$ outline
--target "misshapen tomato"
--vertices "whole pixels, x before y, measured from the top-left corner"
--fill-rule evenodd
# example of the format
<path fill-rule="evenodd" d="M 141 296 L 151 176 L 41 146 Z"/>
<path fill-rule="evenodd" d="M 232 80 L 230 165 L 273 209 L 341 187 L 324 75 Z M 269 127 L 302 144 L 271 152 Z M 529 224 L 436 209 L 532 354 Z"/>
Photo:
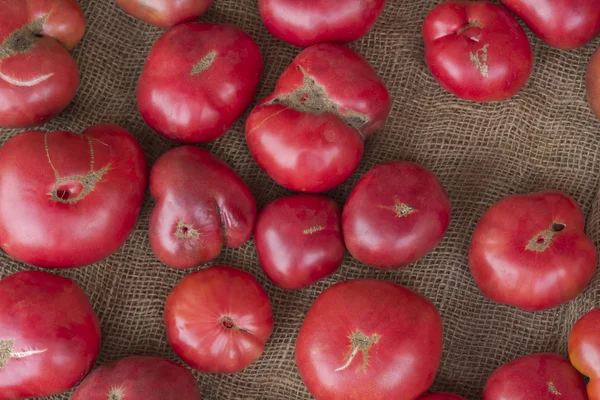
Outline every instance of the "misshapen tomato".
<path fill-rule="evenodd" d="M 175 25 L 192 21 L 200 17 L 212 4 L 214 0 L 116 0 L 117 4 L 126 12 L 135 18 L 161 28 L 169 28 Z"/>
<path fill-rule="evenodd" d="M 525 32 L 511 14 L 501 6 L 487 2 L 460 2 L 450 1 L 438 5 L 426 16 L 423 27 L 423 35 L 425 43 L 425 60 L 434 78 L 448 91 L 463 99 L 480 102 L 499 101 L 513 96 L 526 84 L 533 70 L 533 53 Z"/>
<path fill-rule="evenodd" d="M 342 183 L 355 171 L 363 155 L 363 140 L 383 125 L 391 109 L 391 99 L 384 84 L 373 69 L 360 55 L 342 45 L 320 44 L 303 50 L 281 76 L 273 94 L 264 99 L 253 109 L 246 123 L 246 137 L 250 152 L 260 167 L 268 173 L 278 184 L 295 191 L 316 193 L 331 189 Z"/>
<path fill-rule="evenodd" d="M 569 336 L 568 347 L 569 357 L 572 364 L 580 373 L 590 378 L 590 381 L 587 386 L 587 393 L 590 400 L 600 400 L 600 309 L 594 309 L 580 318 L 571 331 Z"/>
<path fill-rule="evenodd" d="M 584 233 L 584 215 L 575 201 L 566 194 L 554 190 L 530 194 L 508 196 L 490 208 L 478 223 L 470 246 L 469 263 L 475 281 L 483 293 L 493 301 L 518 307 L 525 310 L 534 311 L 549 309 L 569 301 L 581 293 L 595 272 L 598 259 L 598 253 L 593 243 Z"/>
<path fill-rule="evenodd" d="M 0 0 L 0 127 L 21 128 L 40 125 L 54 117 L 66 108 L 76 93 L 79 83 L 79 72 L 75 61 L 68 52 L 82 39 L 86 23 L 84 15 L 76 0 Z"/>
<path fill-rule="evenodd" d="M 423 296 L 407 288 L 386 281 L 365 279 L 342 282 L 328 288 L 317 299 L 308 311 L 299 333 L 296 345 L 296 362 L 305 384 L 317 400 L 360 400 L 415 399 L 425 393 L 431 385 L 436 375 L 442 352 L 442 320 L 435 306 Z"/>
<path fill-rule="evenodd" d="M 422 398 L 421 400 L 467 400 L 463 397 L 458 395 L 447 393 L 436 393 L 429 395 Z"/>
<path fill-rule="evenodd" d="M 590 105 L 592 110 L 597 117 L 600 118 L 600 46 L 595 52 L 592 57 L 589 64 L 587 74 L 586 84 L 587 90 L 587 99 Z"/>
<path fill-rule="evenodd" d="M 100 350 L 101 335 L 98 320 L 84 291 L 69 279 L 44 272 L 30 271 L 13 274 L 0 280 L 0 400 L 11 400 L 49 396 L 67 391 L 81 381 L 93 366 Z"/>

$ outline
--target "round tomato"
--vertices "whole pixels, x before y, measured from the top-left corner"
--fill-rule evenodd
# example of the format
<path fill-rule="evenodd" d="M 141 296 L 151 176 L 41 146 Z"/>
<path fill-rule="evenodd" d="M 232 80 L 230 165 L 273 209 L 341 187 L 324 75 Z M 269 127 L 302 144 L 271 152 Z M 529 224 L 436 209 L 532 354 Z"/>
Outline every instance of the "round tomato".
<path fill-rule="evenodd" d="M 442 320 L 435 306 L 425 297 L 407 288 L 382 280 L 365 279 L 347 281 L 331 286 L 320 295 L 308 311 L 299 333 L 296 345 L 296 361 L 301 375 L 308 389 L 317 400 L 353 400 L 414 399 L 427 392 L 436 375 L 442 352 Z"/>
<path fill-rule="evenodd" d="M 151 50 L 140 78 L 137 90 L 138 107 L 143 118 L 148 125 L 160 134 L 175 141 L 192 144 L 212 141 L 222 136 L 242 115 L 251 104 L 261 79 L 263 66 L 261 53 L 257 45 L 249 35 L 236 26 L 224 24 L 188 23 L 173 27 L 160 37 Z"/>
<path fill-rule="evenodd" d="M 365 174 L 358 182 L 350 194 L 344 208 L 342 219 L 343 235 L 349 252 L 361 262 L 382 269 L 398 268 L 418 260 L 432 250 L 444 236 L 450 221 L 451 208 L 446 192 L 436 176 L 426 168 L 410 162 L 389 162 L 377 166 Z"/>
<path fill-rule="evenodd" d="M 324 197 L 311 195 L 300 195 L 281 198 L 267 205 L 259 214 L 255 232 L 255 243 L 261 265 L 267 276 L 276 284 L 287 289 L 302 289 L 334 273 L 342 264 L 345 254 L 345 248 L 340 225 L 341 209 L 334 201 Z"/>
<path fill-rule="evenodd" d="M 572 364 L 580 373 L 590 378 L 587 388 L 587 393 L 590 400 L 600 400 L 600 334 L 600 307 L 589 312 L 578 321 L 570 332 L 568 343 L 568 347 L 569 357 Z"/>
<path fill-rule="evenodd" d="M 190 268 L 215 259 L 220 253 L 224 245 L 233 248 L 239 247 L 249 239 L 253 229 L 257 211 L 256 203 L 252 194 L 244 182 L 228 164 L 206 150 L 192 146 L 183 146 L 167 152 L 158 159 L 152 168 L 150 176 L 150 192 L 156 200 L 156 205 L 150 217 L 149 230 L 150 243 L 157 258 L 170 267 L 179 268 Z"/>
<path fill-rule="evenodd" d="M 449 1 L 436 6 L 426 17 L 423 26 L 423 35 L 425 43 L 425 61 L 432 74 L 444 89 L 463 99 L 480 102 L 499 101 L 512 97 L 526 84 L 533 70 L 533 53 L 525 32 L 512 15 L 501 6 L 488 2 L 475 2 Z"/>
<path fill-rule="evenodd" d="M 490 208 L 478 223 L 470 246 L 469 261 L 474 279 L 484 295 L 496 302 L 511 305 L 529 311 L 538 311 L 555 307 L 571 300 L 581 293 L 595 272 L 598 259 L 598 253 L 593 243 L 584 233 L 584 215 L 575 201 L 566 194 L 553 190 L 538 193 L 508 196 Z"/>
<path fill-rule="evenodd" d="M 139 356 L 132 356 L 103 364 L 88 375 L 71 397 L 71 400 L 201 400 L 200 392 L 194 376 L 185 368 L 171 361 L 159 357 Z"/>
<path fill-rule="evenodd" d="M 205 373 L 234 373 L 240 371 L 260 358 L 273 328 L 272 312 L 268 295 L 253 276 L 245 272 L 234 268 L 222 266 L 215 266 L 189 274 L 179 282 L 168 296 L 165 307 L 165 319 L 168 341 L 178 355 L 192 368 Z"/>
<path fill-rule="evenodd" d="M 0 127 L 21 128 L 40 125 L 57 115 L 67 107 L 76 93 L 79 83 L 79 71 L 75 61 L 68 52 L 82 39 L 86 23 L 84 15 L 76 0 L 0 0 Z"/>
<path fill-rule="evenodd" d="M 600 118 L 600 46 L 595 52 L 592 57 L 588 67 L 587 76 L 587 99 L 590 105 L 592 110 L 597 117 Z"/>
<path fill-rule="evenodd" d="M 0 400 L 11 400 L 49 396 L 67 391 L 81 381 L 94 365 L 100 350 L 101 334 L 98 320 L 85 293 L 72 280 L 44 272 L 30 271 L 13 274 L 0 280 Z"/>
<path fill-rule="evenodd" d="M 214 0 L 116 0 L 116 3 L 126 12 L 135 18 L 161 28 L 169 28 L 175 25 L 195 20 L 205 13 L 207 9 L 211 6 Z"/>
<path fill-rule="evenodd" d="M 458 395 L 447 393 L 436 393 L 429 395 L 422 398 L 421 400 L 467 400 L 463 397 Z"/>

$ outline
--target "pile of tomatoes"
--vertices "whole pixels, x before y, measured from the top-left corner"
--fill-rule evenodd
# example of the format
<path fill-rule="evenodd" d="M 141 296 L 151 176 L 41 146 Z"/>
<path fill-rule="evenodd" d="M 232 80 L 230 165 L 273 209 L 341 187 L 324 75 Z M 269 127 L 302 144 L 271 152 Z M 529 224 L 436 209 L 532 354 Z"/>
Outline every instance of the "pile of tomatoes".
<path fill-rule="evenodd" d="M 132 134 L 113 124 L 96 124 L 80 133 L 29 131 L 16 135 L 0 148 L 0 247 L 14 259 L 42 268 L 77 268 L 98 262 L 122 247 L 138 220 L 147 187 L 155 201 L 148 232 L 153 253 L 169 268 L 189 269 L 215 260 L 224 247 L 239 248 L 253 236 L 264 274 L 275 284 L 288 290 L 301 290 L 338 271 L 347 252 L 363 264 L 386 270 L 404 267 L 429 254 L 444 237 L 451 219 L 451 205 L 441 181 L 426 167 L 406 161 L 391 161 L 376 166 L 359 179 L 343 207 L 321 194 L 347 181 L 361 163 L 365 140 L 378 131 L 393 109 L 388 89 L 367 60 L 345 45 L 367 34 L 385 7 L 385 0 L 346 0 L 343 7 L 331 0 L 258 0 L 258 8 L 265 26 L 275 37 L 302 49 L 280 77 L 272 93 L 255 105 L 247 118 L 245 136 L 252 158 L 277 184 L 299 193 L 275 200 L 259 210 L 249 187 L 227 163 L 197 145 L 222 137 L 253 103 L 263 72 L 262 53 L 250 35 L 236 26 L 193 22 L 211 6 L 212 0 L 115 0 L 131 16 L 167 30 L 152 47 L 137 87 L 138 110 L 146 123 L 159 134 L 182 145 L 162 155 L 149 171 L 143 150 Z M 72 280 L 41 271 L 26 271 L 0 279 L 0 400 L 42 397 L 75 389 L 73 400 L 200 400 L 199 388 L 190 370 L 163 358 L 134 356 L 106 363 L 90 373 L 100 351 L 101 325 L 85 293 Z M 428 394 L 442 357 L 443 323 L 434 303 L 413 290 L 384 280 L 359 279 L 336 283 L 321 294 L 308 311 L 296 342 L 296 366 L 315 399 L 463 400 L 462 396 L 444 393 Z M 549 45 L 566 50 L 582 46 L 600 34 L 600 3 L 595 0 L 551 1 L 502 0 L 503 6 L 485 2 L 443 2 L 425 17 L 423 28 L 426 64 L 440 85 L 462 99 L 481 102 L 506 100 L 518 92 L 532 75 L 534 61 L 529 39 L 512 12 Z M 493 301 L 533 312 L 554 308 L 577 297 L 590 282 L 598 262 L 598 251 L 584 232 L 584 215 L 575 200 L 563 192 L 548 191 L 507 196 L 489 209 L 475 227 L 468 259 L 475 284 Z M 86 20 L 76 0 L 0 0 L 0 127 L 33 128 L 58 115 L 71 101 L 79 84 L 79 71 L 68 52 L 82 39 Z M 211 266 L 186 275 L 172 290 L 165 302 L 164 319 L 168 342 L 183 362 L 199 372 L 234 374 L 260 358 L 274 328 L 269 295 L 251 274 L 229 266 Z M 552 353 L 527 355 L 500 366 L 487 380 L 483 400 L 600 399 L 600 312 L 597 308 L 581 318 L 572 330 L 568 345 L 570 361 Z M 587 99 L 600 118 L 600 49 L 590 62 Z M 587 389 L 580 373 L 590 378 Z"/>

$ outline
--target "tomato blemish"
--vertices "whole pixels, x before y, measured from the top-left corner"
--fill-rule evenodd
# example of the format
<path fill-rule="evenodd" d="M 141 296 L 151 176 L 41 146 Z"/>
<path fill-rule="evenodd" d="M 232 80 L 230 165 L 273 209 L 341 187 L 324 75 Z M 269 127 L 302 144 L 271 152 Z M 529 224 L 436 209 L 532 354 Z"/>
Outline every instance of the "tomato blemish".
<path fill-rule="evenodd" d="M 4 368 L 8 362 L 12 358 L 23 358 L 28 357 L 45 352 L 48 349 L 38 350 L 32 350 L 20 352 L 13 352 L 12 350 L 14 343 L 12 340 L 0 340 L 0 369 Z"/>
<path fill-rule="evenodd" d="M 125 399 L 125 395 L 124 390 L 123 388 L 113 388 L 109 391 L 108 395 L 108 399 L 106 400 L 121 400 Z"/>
<path fill-rule="evenodd" d="M 357 371 L 366 370 L 370 357 L 369 352 L 370 348 L 380 340 L 381 335 L 375 334 L 369 337 L 358 330 L 348 336 L 351 343 L 350 350 L 346 353 L 345 358 L 347 358 L 347 362 L 342 367 L 335 369 L 336 372 L 347 369 L 351 365 L 353 360 L 358 353 L 358 352 L 362 352 L 363 362 L 357 369 Z"/>
<path fill-rule="evenodd" d="M 548 388 L 548 390 L 551 394 L 556 395 L 560 395 L 562 394 L 558 391 L 553 382 L 549 381 L 551 382 L 547 382 Z"/>
<path fill-rule="evenodd" d="M 526 246 L 526 250 L 541 252 L 546 250 L 552 242 L 556 233 L 561 232 L 566 228 L 565 224 L 555 222 L 547 229 L 533 236 L 533 237 Z"/>

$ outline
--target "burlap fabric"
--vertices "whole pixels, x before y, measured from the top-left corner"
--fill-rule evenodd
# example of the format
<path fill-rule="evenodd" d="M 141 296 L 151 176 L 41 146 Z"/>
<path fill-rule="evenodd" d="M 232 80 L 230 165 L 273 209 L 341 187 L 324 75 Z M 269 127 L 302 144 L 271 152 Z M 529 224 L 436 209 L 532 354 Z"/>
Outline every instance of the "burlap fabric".
<path fill-rule="evenodd" d="M 449 232 L 436 250 L 420 261 L 404 269 L 384 272 L 365 266 L 348 256 L 339 271 L 332 277 L 301 291 L 284 291 L 270 283 L 261 270 L 252 241 L 237 250 L 227 249 L 213 264 L 232 265 L 253 273 L 269 292 L 274 312 L 275 329 L 262 358 L 243 372 L 232 375 L 196 375 L 205 399 L 310 399 L 294 363 L 294 345 L 298 330 L 309 306 L 326 287 L 346 279 L 371 277 L 390 280 L 413 288 L 430 298 L 441 311 L 445 325 L 444 357 L 433 389 L 459 393 L 470 399 L 479 399 L 487 376 L 504 361 L 532 352 L 555 351 L 565 355 L 569 329 L 582 314 L 599 304 L 600 277 L 595 278 L 583 295 L 566 305 L 546 312 L 530 313 L 495 304 L 484 298 L 474 283 L 467 264 L 468 245 L 476 222 L 489 206 L 506 195 L 552 188 L 568 192 L 580 202 L 588 220 L 588 232 L 597 244 L 600 237 L 600 198 L 597 191 L 600 171 L 600 123 L 592 115 L 585 99 L 585 75 L 587 63 L 598 40 L 582 49 L 566 52 L 551 49 L 529 33 L 536 58 L 534 74 L 526 87 L 511 100 L 495 104 L 477 104 L 461 101 L 444 91 L 430 75 L 424 63 L 424 50 L 420 30 L 425 15 L 439 0 L 389 0 L 384 12 L 371 34 L 351 46 L 369 60 L 386 83 L 394 99 L 393 111 L 385 126 L 368 140 L 362 165 L 348 182 L 328 194 L 342 204 L 356 180 L 366 171 L 384 160 L 409 160 L 423 164 L 435 172 L 447 188 L 454 210 Z M 123 13 L 112 0 L 80 0 L 88 21 L 86 36 L 73 53 L 82 73 L 82 84 L 70 108 L 42 128 L 79 131 L 96 122 L 113 122 L 130 130 L 140 140 L 150 163 L 176 144 L 160 137 L 145 125 L 136 108 L 135 90 L 147 53 L 163 31 L 140 22 Z M 148 195 L 136 229 L 121 250 L 100 263 L 80 269 L 54 272 L 75 279 L 87 292 L 101 322 L 103 338 L 99 363 L 130 355 L 157 355 L 178 360 L 166 341 L 162 317 L 164 301 L 174 284 L 190 271 L 168 269 L 154 258 L 147 235 L 148 220 L 153 203 Z M 217 0 L 201 21 L 237 24 L 255 38 L 263 53 L 266 68 L 257 100 L 271 92 L 278 77 L 299 51 L 270 36 L 260 20 L 255 0 Z M 205 146 L 230 164 L 249 185 L 261 206 L 287 193 L 256 166 L 247 150 L 243 130 L 245 116 L 221 139 Z M 30 268 L 1 254 L 0 276 Z M 2 144 L 17 131 L 0 130 Z M 68 393 L 51 399 L 69 399 Z"/>

